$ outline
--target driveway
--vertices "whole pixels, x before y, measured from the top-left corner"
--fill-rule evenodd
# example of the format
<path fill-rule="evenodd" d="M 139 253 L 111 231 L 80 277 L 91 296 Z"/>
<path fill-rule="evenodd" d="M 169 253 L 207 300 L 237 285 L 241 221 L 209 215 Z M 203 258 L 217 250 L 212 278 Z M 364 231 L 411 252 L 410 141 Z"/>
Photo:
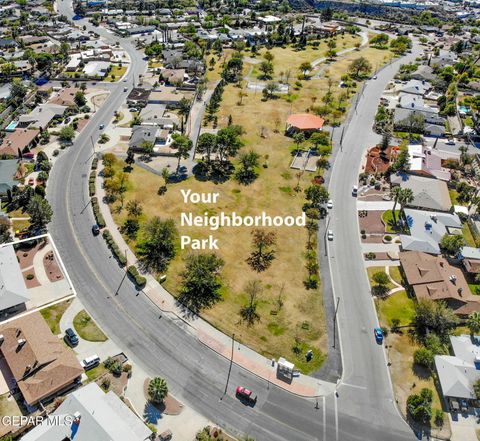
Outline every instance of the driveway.
<path fill-rule="evenodd" d="M 369 201 L 357 200 L 357 209 L 360 210 L 365 210 L 370 211 L 368 210 L 377 211 L 384 211 L 393 209 L 394 203 L 393 201 Z"/>

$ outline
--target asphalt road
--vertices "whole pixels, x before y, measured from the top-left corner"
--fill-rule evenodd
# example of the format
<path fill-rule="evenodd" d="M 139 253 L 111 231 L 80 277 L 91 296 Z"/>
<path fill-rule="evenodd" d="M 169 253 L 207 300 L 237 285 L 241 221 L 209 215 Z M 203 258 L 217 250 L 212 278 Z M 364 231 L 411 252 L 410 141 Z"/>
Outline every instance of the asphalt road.
<path fill-rule="evenodd" d="M 127 83 L 120 83 L 75 141 L 74 145 L 62 153 L 53 169 L 46 193 L 55 213 L 49 229 L 81 300 L 106 332 L 131 358 L 151 375 L 159 375 L 167 379 L 171 391 L 188 405 L 235 435 L 250 435 L 258 441 L 287 440 L 303 441 L 410 440 L 413 435 L 394 409 L 382 348 L 375 345 L 371 330 L 376 320 L 369 296 L 361 261 L 356 222 L 331 222 L 337 237 L 330 249 L 335 292 L 342 300 L 339 312 L 345 371 L 344 384 L 340 384 L 338 398 L 333 395 L 319 398 L 318 403 L 294 396 L 233 365 L 226 396 L 224 392 L 229 368 L 229 362 L 202 345 L 191 333 L 183 321 L 162 317 L 145 296 L 126 280 L 114 296 L 125 273 L 116 263 L 101 237 L 92 237 L 91 226 L 94 222 L 87 191 L 87 184 L 92 156 L 90 137 L 98 138 L 100 124 L 107 124 L 126 96 L 122 87 L 144 70 L 144 62 L 129 41 L 118 39 L 133 60 Z M 353 119 L 344 141 L 351 140 L 351 154 L 338 157 L 332 176 L 332 194 L 336 204 L 333 215 L 342 213 L 343 219 L 355 219 L 354 202 L 349 193 L 366 139 L 367 130 L 380 93 L 386 82 L 394 73 L 392 69 L 384 71 L 376 82 L 365 89 L 365 104 L 369 105 L 363 116 Z M 254 390 L 259 398 L 254 408 L 243 405 L 233 397 L 236 385 L 244 385 Z M 58 3 L 60 12 L 71 17 L 70 3 L 65 0 Z M 94 28 L 112 40 L 117 40 L 116 36 Z"/>

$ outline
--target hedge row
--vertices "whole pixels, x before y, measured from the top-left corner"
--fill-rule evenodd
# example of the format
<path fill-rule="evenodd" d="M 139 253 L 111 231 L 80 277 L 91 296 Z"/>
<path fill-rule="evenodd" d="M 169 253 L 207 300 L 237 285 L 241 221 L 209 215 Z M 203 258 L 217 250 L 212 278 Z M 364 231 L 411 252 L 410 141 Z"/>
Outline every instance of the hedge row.
<path fill-rule="evenodd" d="M 126 265 L 127 261 L 127 259 L 114 240 L 110 232 L 107 229 L 102 232 L 103 239 L 104 238 L 112 252 L 114 256 L 122 265 Z"/>
<path fill-rule="evenodd" d="M 106 224 L 102 214 L 100 212 L 98 201 L 96 197 L 91 197 L 91 202 L 93 210 L 97 225 L 101 228 L 105 228 Z"/>
<path fill-rule="evenodd" d="M 97 172 L 93 171 L 90 173 L 89 182 L 89 193 L 90 197 L 94 196 L 96 191 L 95 184 L 96 177 L 96 173 Z"/>
<path fill-rule="evenodd" d="M 135 280 L 135 284 L 140 287 L 143 287 L 146 283 L 146 278 L 139 274 L 138 269 L 133 265 L 132 265 L 128 267 L 128 274 Z"/>
<path fill-rule="evenodd" d="M 98 165 L 98 158 L 96 157 L 95 156 L 92 162 L 92 165 L 91 166 L 92 170 L 96 170 Z"/>

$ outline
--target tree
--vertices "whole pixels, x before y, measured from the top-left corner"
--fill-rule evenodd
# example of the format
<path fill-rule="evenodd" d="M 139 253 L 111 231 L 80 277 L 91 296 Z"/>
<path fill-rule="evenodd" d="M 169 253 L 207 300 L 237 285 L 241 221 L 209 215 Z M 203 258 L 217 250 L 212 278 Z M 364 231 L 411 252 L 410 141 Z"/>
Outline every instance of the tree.
<path fill-rule="evenodd" d="M 202 133 L 199 137 L 197 143 L 196 152 L 200 153 L 200 154 L 204 155 L 204 159 L 208 167 L 211 163 L 211 155 L 215 152 L 216 146 L 216 141 L 217 139 L 215 134 L 209 133 Z"/>
<path fill-rule="evenodd" d="M 408 188 L 403 188 L 398 194 L 398 203 L 399 203 L 401 208 L 400 209 L 402 213 L 404 211 L 404 207 L 414 201 L 414 195 L 412 189 Z"/>
<path fill-rule="evenodd" d="M 272 82 L 268 82 L 262 90 L 262 94 L 264 98 L 264 100 L 267 100 L 275 96 L 275 91 L 276 93 L 279 89 L 279 85 L 275 82 L 271 81 Z"/>
<path fill-rule="evenodd" d="M 252 244 L 254 249 L 246 261 L 255 271 L 260 272 L 264 271 L 269 268 L 275 257 L 275 251 L 273 248 L 276 243 L 276 235 L 274 232 L 270 232 L 260 229 L 254 229 L 252 232 Z"/>
<path fill-rule="evenodd" d="M 46 225 L 50 222 L 53 215 L 53 211 L 48 201 L 40 196 L 35 194 L 30 200 L 26 209 L 27 212 L 30 216 L 30 223 L 32 228 L 37 228 L 44 229 Z"/>
<path fill-rule="evenodd" d="M 26 96 L 28 88 L 22 83 L 20 79 L 16 78 L 14 78 L 11 84 L 10 93 L 9 99 L 15 103 L 17 103 L 21 101 Z"/>
<path fill-rule="evenodd" d="M 247 321 L 248 325 L 253 325 L 255 322 L 260 320 L 259 314 L 257 313 L 258 297 L 262 290 L 262 283 L 258 280 L 248 281 L 244 289 L 244 291 L 248 298 L 248 302 L 247 305 L 243 306 L 240 311 L 240 314 L 243 319 Z"/>
<path fill-rule="evenodd" d="M 317 149 L 321 146 L 326 146 L 330 147 L 331 146 L 330 139 L 330 133 L 327 131 L 319 131 L 321 132 L 316 132 L 312 133 L 309 139 L 310 143 L 311 141 L 314 146 L 316 150 Z"/>
<path fill-rule="evenodd" d="M 167 268 L 169 263 L 176 256 L 175 244 L 178 234 L 175 223 L 172 219 L 162 220 L 158 217 L 153 217 L 145 225 L 143 234 L 137 246 L 137 250 L 141 261 L 146 268 L 158 272 L 164 272 Z"/>
<path fill-rule="evenodd" d="M 442 238 L 439 245 L 441 249 L 444 254 L 452 256 L 456 256 L 466 244 L 465 240 L 462 235 L 458 234 L 453 234 L 453 235 L 446 233 Z"/>
<path fill-rule="evenodd" d="M 434 355 L 432 351 L 430 349 L 422 347 L 416 350 L 413 355 L 414 363 L 425 368 L 430 369 L 433 367 L 434 359 Z"/>
<path fill-rule="evenodd" d="M 148 390 L 148 394 L 151 401 L 156 404 L 161 404 L 168 395 L 168 388 L 167 383 L 165 379 L 158 377 L 156 377 L 149 381 Z"/>
<path fill-rule="evenodd" d="M 470 334 L 473 340 L 474 335 L 479 333 L 480 331 L 480 312 L 476 311 L 474 311 L 474 312 L 470 314 L 467 321 L 467 325 L 470 331 Z"/>
<path fill-rule="evenodd" d="M 126 208 L 129 215 L 135 218 L 136 218 L 142 215 L 143 209 L 140 202 L 138 200 L 134 199 L 127 202 Z"/>
<path fill-rule="evenodd" d="M 261 78 L 264 79 L 271 79 L 274 71 L 274 68 L 272 63 L 267 61 L 263 61 L 259 64 L 258 68 L 262 73 Z"/>
<path fill-rule="evenodd" d="M 460 162 L 462 165 L 466 164 L 466 163 L 468 159 L 468 147 L 465 145 L 461 145 L 458 150 L 460 151 Z"/>
<path fill-rule="evenodd" d="M 63 126 L 59 133 L 58 137 L 60 141 L 69 142 L 71 142 L 75 136 L 75 131 L 71 125 Z"/>
<path fill-rule="evenodd" d="M 390 144 L 391 138 L 391 133 L 387 131 L 383 134 L 381 143 L 380 144 L 380 148 L 381 154 L 386 154 L 386 150 L 387 150 Z"/>
<path fill-rule="evenodd" d="M 220 160 L 220 162 L 225 163 L 229 157 L 235 157 L 238 151 L 243 145 L 242 141 L 240 140 L 240 136 L 243 132 L 242 127 L 237 125 L 232 125 L 226 127 L 219 130 L 216 137 L 216 144 L 215 148 Z"/>
<path fill-rule="evenodd" d="M 349 66 L 349 72 L 356 78 L 360 78 L 361 75 L 365 75 L 367 74 L 371 71 L 372 67 L 369 61 L 364 57 L 359 57 L 351 62 Z"/>
<path fill-rule="evenodd" d="M 237 171 L 236 176 L 237 181 L 242 184 L 247 185 L 253 182 L 258 176 L 256 169 L 258 167 L 260 155 L 251 150 L 249 152 L 241 154 L 239 159 L 241 166 L 239 170 Z"/>
<path fill-rule="evenodd" d="M 428 424 L 430 421 L 432 413 L 431 405 L 433 397 L 433 394 L 431 390 L 424 387 L 419 394 L 413 394 L 408 397 L 407 402 L 407 410 L 408 412 L 414 420 L 426 424 Z"/>
<path fill-rule="evenodd" d="M 313 68 L 311 63 L 309 62 L 304 62 L 300 64 L 299 69 L 300 70 L 302 71 L 304 77 L 308 74 L 306 73 L 312 71 Z"/>
<path fill-rule="evenodd" d="M 376 295 L 381 296 L 385 295 L 388 290 L 388 286 L 390 282 L 390 279 L 387 273 L 383 271 L 379 271 L 379 272 L 374 273 L 372 277 L 372 281 L 376 283 L 376 285 L 372 287 L 372 293 Z"/>
<path fill-rule="evenodd" d="M 179 172 L 181 159 L 189 159 L 189 153 L 192 148 L 193 144 L 191 140 L 185 135 L 174 134 L 172 136 L 173 142 L 171 145 L 172 148 L 176 150 L 175 155 L 178 159 L 176 171 L 176 175 Z"/>
<path fill-rule="evenodd" d="M 77 91 L 74 97 L 74 101 L 78 107 L 82 107 L 82 106 L 86 105 L 86 98 L 84 92 L 80 91 Z"/>
<path fill-rule="evenodd" d="M 264 59 L 268 62 L 273 62 L 274 56 L 270 51 L 266 51 L 266 52 L 263 57 L 264 57 Z"/>
<path fill-rule="evenodd" d="M 181 133 L 184 134 L 184 126 L 188 118 L 189 112 L 190 114 L 191 103 L 189 100 L 184 97 L 180 100 L 179 105 L 178 112 L 181 117 Z"/>
<path fill-rule="evenodd" d="M 181 274 L 182 280 L 180 294 L 180 301 L 195 312 L 206 307 L 210 307 L 221 298 L 219 291 L 221 286 L 220 277 L 220 272 L 224 265 L 224 261 L 214 253 L 201 253 L 197 254 L 191 254 L 186 257 L 185 262 L 185 269 Z"/>
<path fill-rule="evenodd" d="M 314 184 L 310 186 L 305 189 L 305 194 L 306 198 L 309 203 L 307 208 L 320 208 L 320 205 L 326 203 L 330 198 L 328 190 L 323 186 Z"/>
<path fill-rule="evenodd" d="M 133 168 L 131 167 L 135 162 L 134 154 L 133 150 L 129 148 L 127 151 L 127 156 L 125 160 L 125 162 L 128 166 L 129 169 Z"/>
<path fill-rule="evenodd" d="M 480 379 L 479 379 L 477 380 L 476 380 L 473 386 L 474 391 L 477 399 L 480 399 Z"/>
<path fill-rule="evenodd" d="M 446 342 L 450 333 L 456 326 L 458 322 L 458 318 L 450 308 L 442 301 L 434 301 L 426 299 L 420 299 L 415 305 L 415 312 L 413 322 L 412 320 L 417 336 L 423 340 L 430 330 L 431 332 L 436 334 L 442 342 Z"/>
<path fill-rule="evenodd" d="M 154 151 L 154 144 L 152 141 L 144 140 L 140 143 L 140 148 L 142 151 L 144 155 L 149 156 L 153 155 Z"/>
<path fill-rule="evenodd" d="M 410 168 L 410 157 L 408 151 L 409 150 L 401 150 L 391 167 L 392 171 L 393 172 L 404 171 L 408 171 Z"/>

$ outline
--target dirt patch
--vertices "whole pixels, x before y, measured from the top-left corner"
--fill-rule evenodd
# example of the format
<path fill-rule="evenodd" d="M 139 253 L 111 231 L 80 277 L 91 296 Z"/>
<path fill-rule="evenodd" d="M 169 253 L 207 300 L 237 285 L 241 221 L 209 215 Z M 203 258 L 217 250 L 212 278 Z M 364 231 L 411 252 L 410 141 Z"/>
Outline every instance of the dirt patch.
<path fill-rule="evenodd" d="M 385 226 L 382 220 L 383 211 L 378 211 L 362 210 L 358 212 L 359 220 L 359 227 L 361 231 L 365 230 L 366 234 L 380 234 L 385 232 Z"/>
<path fill-rule="evenodd" d="M 91 100 L 92 104 L 93 104 L 99 108 L 103 105 L 107 98 L 109 94 L 110 93 L 100 93 L 102 94 L 98 94 L 91 98 Z"/>
<path fill-rule="evenodd" d="M 45 255 L 43 259 L 43 263 L 45 271 L 51 283 L 60 280 L 64 278 L 63 274 L 59 267 L 54 254 L 52 250 Z"/>
<path fill-rule="evenodd" d="M 373 254 L 375 254 L 375 257 L 372 259 L 367 259 L 367 257 L 366 257 L 368 253 L 364 253 L 364 256 L 365 260 L 377 261 L 378 260 L 390 260 L 390 258 L 388 255 L 388 253 L 382 252 L 377 252 Z"/>
<path fill-rule="evenodd" d="M 367 236 L 364 240 L 362 237 L 362 243 L 382 243 L 383 241 L 383 235 L 367 235 Z"/>
<path fill-rule="evenodd" d="M 163 403 L 161 404 L 156 404 L 149 401 L 148 390 L 148 386 L 151 379 L 147 378 L 144 383 L 144 387 L 143 390 L 145 399 L 161 413 L 167 415 L 178 415 L 182 412 L 183 408 L 183 404 L 176 400 L 172 395 L 168 394 Z"/>
<path fill-rule="evenodd" d="M 110 373 L 105 373 L 107 374 L 102 375 L 95 381 L 102 389 L 107 390 L 103 385 L 109 382 L 108 391 L 112 391 L 119 397 L 123 395 L 128 384 L 128 375 L 126 372 L 122 372 L 120 376 L 116 376 Z"/>
<path fill-rule="evenodd" d="M 77 132 L 81 132 L 86 126 L 89 123 L 90 119 L 81 118 L 83 119 L 79 119 L 77 123 Z"/>
<path fill-rule="evenodd" d="M 22 244 L 20 248 L 16 250 L 16 254 L 19 262 L 20 268 L 23 270 L 32 266 L 34 257 L 37 252 L 42 248 L 48 244 L 43 241 L 32 247 L 28 242 Z"/>
<path fill-rule="evenodd" d="M 41 286 L 41 285 L 36 276 L 34 268 L 32 267 L 22 272 L 27 289 L 33 288 L 36 287 Z"/>

